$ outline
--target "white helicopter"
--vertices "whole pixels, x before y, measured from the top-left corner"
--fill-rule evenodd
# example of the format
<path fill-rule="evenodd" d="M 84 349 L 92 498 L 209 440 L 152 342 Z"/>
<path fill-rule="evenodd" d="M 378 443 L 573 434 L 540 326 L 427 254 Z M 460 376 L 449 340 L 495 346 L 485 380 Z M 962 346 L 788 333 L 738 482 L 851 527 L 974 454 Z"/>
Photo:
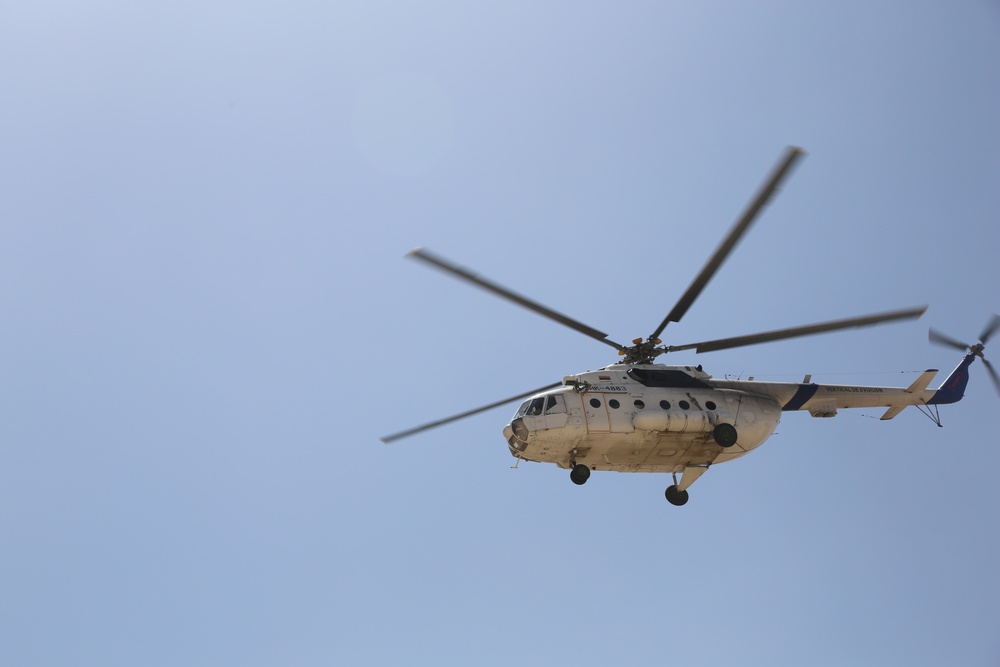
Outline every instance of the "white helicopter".
<path fill-rule="evenodd" d="M 980 357 L 1000 392 L 1000 377 L 983 355 L 986 342 L 1000 326 L 1000 316 L 993 316 L 975 345 L 968 345 L 931 330 L 930 341 L 968 351 L 961 362 L 938 389 L 927 389 L 938 370 L 926 370 L 908 387 L 813 384 L 808 374 L 801 383 L 769 382 L 712 378 L 699 366 L 669 366 L 653 362 L 661 354 L 692 349 L 700 353 L 837 330 L 921 317 L 926 306 L 693 344 L 663 345 L 660 336 L 668 324 L 681 319 L 760 212 L 803 151 L 792 146 L 697 277 L 663 321 L 648 337 L 624 346 L 609 339 L 606 334 L 462 269 L 421 248 L 408 254 L 617 349 L 621 361 L 603 368 L 564 377 L 560 382 L 381 438 L 387 443 L 525 398 L 503 432 L 511 454 L 518 460 L 552 463 L 569 471 L 573 483 L 583 485 L 594 471 L 672 473 L 674 482 L 664 493 L 671 505 L 682 506 L 689 500 L 688 488 L 713 465 L 740 458 L 764 443 L 774 433 L 783 411 L 806 410 L 814 417 L 834 417 L 839 409 L 885 407 L 881 420 L 893 419 L 908 406 L 916 406 L 940 426 L 937 406 L 961 400 L 968 381 L 970 364 Z"/>

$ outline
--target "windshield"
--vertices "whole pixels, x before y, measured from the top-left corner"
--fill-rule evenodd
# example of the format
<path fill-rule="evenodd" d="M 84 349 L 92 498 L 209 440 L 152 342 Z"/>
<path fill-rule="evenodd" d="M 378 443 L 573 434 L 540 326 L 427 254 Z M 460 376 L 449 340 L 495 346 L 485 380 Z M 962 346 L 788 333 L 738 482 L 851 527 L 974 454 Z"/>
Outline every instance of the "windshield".
<path fill-rule="evenodd" d="M 522 403 L 514 417 L 516 419 L 525 416 L 537 416 L 542 414 L 546 399 L 542 396 L 537 398 L 531 399 Z"/>

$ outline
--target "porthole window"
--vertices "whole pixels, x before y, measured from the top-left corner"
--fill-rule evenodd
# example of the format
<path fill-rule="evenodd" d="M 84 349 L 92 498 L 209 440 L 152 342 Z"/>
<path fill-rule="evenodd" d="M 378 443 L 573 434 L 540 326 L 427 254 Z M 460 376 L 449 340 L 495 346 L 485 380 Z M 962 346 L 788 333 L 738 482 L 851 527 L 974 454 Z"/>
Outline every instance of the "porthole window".
<path fill-rule="evenodd" d="M 609 406 L 614 409 L 618 409 L 620 406 L 620 402 L 614 399 L 610 399 L 609 402 Z"/>
<path fill-rule="evenodd" d="M 641 400 L 636 399 L 634 402 L 634 406 L 638 409 L 642 410 L 645 406 L 645 403 Z"/>
<path fill-rule="evenodd" d="M 670 402 L 666 400 L 661 400 L 659 404 L 662 409 L 665 410 L 669 410 L 671 406 Z"/>
<path fill-rule="evenodd" d="M 717 406 L 716 405 L 713 401 L 707 401 L 705 405 L 708 410 L 715 410 Z"/>
<path fill-rule="evenodd" d="M 595 408 L 597 408 L 601 407 L 601 401 L 595 398 L 590 399 L 590 405 Z"/>
<path fill-rule="evenodd" d="M 688 410 L 690 408 L 690 404 L 686 401 L 682 400 L 679 403 L 680 408 L 684 410 Z"/>

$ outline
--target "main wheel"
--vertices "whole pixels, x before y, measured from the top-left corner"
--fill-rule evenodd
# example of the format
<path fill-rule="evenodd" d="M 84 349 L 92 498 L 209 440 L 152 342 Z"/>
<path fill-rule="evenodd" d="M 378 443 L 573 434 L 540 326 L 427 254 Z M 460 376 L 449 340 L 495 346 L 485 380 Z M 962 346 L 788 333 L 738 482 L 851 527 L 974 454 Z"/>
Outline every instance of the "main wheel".
<path fill-rule="evenodd" d="M 715 442 L 723 448 L 727 448 L 732 446 L 737 443 L 738 435 L 737 430 L 733 425 L 726 423 L 720 423 L 713 429 L 713 435 Z"/>
<path fill-rule="evenodd" d="M 584 485 L 589 478 L 591 473 L 590 468 L 583 464 L 578 464 L 573 467 L 570 474 L 570 478 L 572 482 L 578 485 Z"/>
<path fill-rule="evenodd" d="M 682 506 L 688 502 L 689 496 L 688 492 L 686 490 L 682 491 L 678 490 L 677 485 L 671 485 L 666 489 L 665 494 L 667 501 L 676 506 Z"/>

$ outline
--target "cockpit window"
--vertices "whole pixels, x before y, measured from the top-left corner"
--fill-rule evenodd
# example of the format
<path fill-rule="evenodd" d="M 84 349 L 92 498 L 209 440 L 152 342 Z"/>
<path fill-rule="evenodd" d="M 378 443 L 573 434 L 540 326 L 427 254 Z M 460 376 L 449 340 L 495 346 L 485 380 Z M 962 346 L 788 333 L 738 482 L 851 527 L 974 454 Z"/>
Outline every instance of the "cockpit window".
<path fill-rule="evenodd" d="M 545 401 L 544 396 L 530 400 L 526 413 L 527 416 L 537 416 L 542 414 L 543 408 Z"/>
<path fill-rule="evenodd" d="M 516 413 L 514 419 L 526 416 L 539 416 L 543 414 L 551 414 L 566 413 L 567 411 L 563 397 L 556 395 L 549 395 L 528 400 L 521 404 Z"/>
<path fill-rule="evenodd" d="M 566 412 L 566 407 L 562 396 L 550 395 L 547 399 L 545 410 L 545 414 L 557 414 Z"/>

